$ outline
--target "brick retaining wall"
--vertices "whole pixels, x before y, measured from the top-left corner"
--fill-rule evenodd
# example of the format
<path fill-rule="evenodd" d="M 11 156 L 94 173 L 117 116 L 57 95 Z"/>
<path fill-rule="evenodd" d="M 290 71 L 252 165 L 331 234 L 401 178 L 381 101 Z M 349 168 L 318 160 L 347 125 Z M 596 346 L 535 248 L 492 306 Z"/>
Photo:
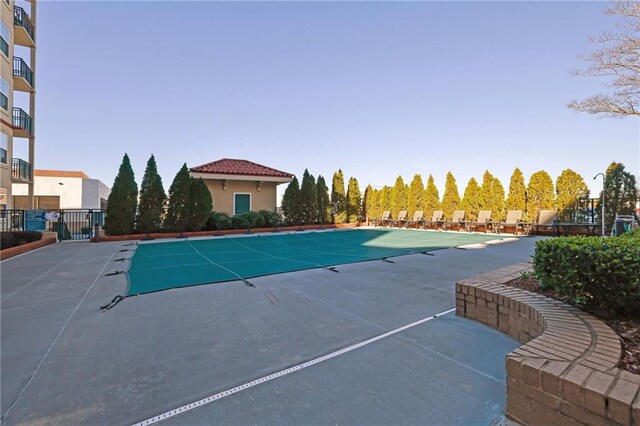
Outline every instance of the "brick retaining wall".
<path fill-rule="evenodd" d="M 603 322 L 573 307 L 542 295 L 504 285 L 532 268 L 529 263 L 520 263 L 460 281 L 456 285 L 456 314 L 491 326 L 511 336 L 524 344 L 506 356 L 507 388 L 506 416 L 525 425 L 614 425 L 618 424 L 640 426 L 640 376 L 616 368 L 622 350 L 618 336 Z"/>
<path fill-rule="evenodd" d="M 92 242 L 106 242 L 150 239 L 160 239 L 197 237 L 208 236 L 238 235 L 247 233 L 247 229 L 231 229 L 227 230 L 219 230 L 203 231 L 175 233 L 161 233 L 118 235 L 112 236 L 106 235 L 102 232 L 97 240 L 94 236 L 89 240 Z M 262 233 L 296 231 L 323 230 L 334 229 L 341 229 L 356 228 L 363 225 L 360 223 L 348 223 L 344 224 L 305 225 L 299 226 L 290 226 L 263 228 L 254 228 L 250 229 L 250 233 Z"/>
<path fill-rule="evenodd" d="M 5 249 L 0 250 L 0 260 L 5 260 L 28 252 L 57 242 L 57 239 L 54 237 L 44 237 L 40 240 Z"/>

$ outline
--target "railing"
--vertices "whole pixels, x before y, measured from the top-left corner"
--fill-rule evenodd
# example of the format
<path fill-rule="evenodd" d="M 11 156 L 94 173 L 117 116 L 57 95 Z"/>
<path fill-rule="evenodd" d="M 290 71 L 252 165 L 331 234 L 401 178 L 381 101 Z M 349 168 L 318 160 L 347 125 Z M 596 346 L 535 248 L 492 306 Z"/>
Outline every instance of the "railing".
<path fill-rule="evenodd" d="M 30 181 L 32 180 L 32 168 L 31 164 L 21 159 L 17 158 L 12 158 L 12 178 Z"/>
<path fill-rule="evenodd" d="M 18 6 L 14 6 L 14 25 L 20 26 L 24 28 L 29 35 L 33 41 L 35 41 L 34 28 L 32 23 L 28 15 L 23 8 Z"/>
<path fill-rule="evenodd" d="M 559 209 L 558 215 L 558 219 L 562 222 L 589 223 L 596 223 L 600 222 L 600 206 L 601 208 L 600 199 L 596 198 L 591 198 L 584 197 L 575 200 L 571 205 L 567 206 L 563 209 Z"/>
<path fill-rule="evenodd" d="M 33 122 L 31 117 L 25 111 L 20 108 L 14 107 L 13 110 L 13 125 L 14 127 L 23 129 L 27 131 L 31 134 L 33 133 Z"/>
<path fill-rule="evenodd" d="M 94 226 L 97 222 L 102 228 L 104 226 L 106 211 L 101 209 L 61 209 L 59 210 L 47 210 L 47 214 L 46 231 L 57 232 L 59 240 L 75 240 L 88 239 L 94 236 Z"/>
<path fill-rule="evenodd" d="M 0 211 L 0 231 L 19 231 L 24 230 L 25 220 L 25 210 L 17 209 L 5 209 Z"/>
<path fill-rule="evenodd" d="M 33 72 L 22 58 L 14 57 L 13 62 L 13 75 L 24 78 L 29 84 L 29 85 L 33 87 Z"/>

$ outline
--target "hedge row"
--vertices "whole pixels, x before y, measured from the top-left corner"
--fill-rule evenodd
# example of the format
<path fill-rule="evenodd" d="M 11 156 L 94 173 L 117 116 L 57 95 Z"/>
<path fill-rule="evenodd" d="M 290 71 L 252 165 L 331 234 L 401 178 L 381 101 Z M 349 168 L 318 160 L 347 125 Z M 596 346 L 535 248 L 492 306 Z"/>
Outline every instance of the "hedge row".
<path fill-rule="evenodd" d="M 209 217 L 205 225 L 204 230 L 208 231 L 213 230 L 242 229 L 269 228 L 282 224 L 282 219 L 279 214 L 271 211 L 263 210 L 256 212 L 252 211 L 237 215 L 232 217 L 225 213 L 217 212 L 212 212 Z"/>
<path fill-rule="evenodd" d="M 552 289 L 586 311 L 605 318 L 640 318 L 640 231 L 637 230 L 616 238 L 586 237 L 561 237 L 536 242 L 533 265 L 535 273 L 541 283 L 541 287 Z"/>
<path fill-rule="evenodd" d="M 0 249 L 5 249 L 36 241 L 39 241 L 42 237 L 42 233 L 37 231 L 10 231 L 8 232 L 0 232 Z"/>

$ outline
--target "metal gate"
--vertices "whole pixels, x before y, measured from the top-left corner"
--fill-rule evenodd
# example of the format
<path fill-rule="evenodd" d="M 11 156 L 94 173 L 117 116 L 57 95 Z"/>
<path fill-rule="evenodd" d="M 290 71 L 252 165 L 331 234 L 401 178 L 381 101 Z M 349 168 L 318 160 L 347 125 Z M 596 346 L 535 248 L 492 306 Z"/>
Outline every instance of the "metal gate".
<path fill-rule="evenodd" d="M 59 240 L 80 240 L 92 238 L 94 235 L 94 226 L 97 222 L 102 228 L 104 226 L 105 210 L 99 209 L 63 209 L 59 210 L 46 210 L 47 226 L 47 231 L 57 232 Z"/>

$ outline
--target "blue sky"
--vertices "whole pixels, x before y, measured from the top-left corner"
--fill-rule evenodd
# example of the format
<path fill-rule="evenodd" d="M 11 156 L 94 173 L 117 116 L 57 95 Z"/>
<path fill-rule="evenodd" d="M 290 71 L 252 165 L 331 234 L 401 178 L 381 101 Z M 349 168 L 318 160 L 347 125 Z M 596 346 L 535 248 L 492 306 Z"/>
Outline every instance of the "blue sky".
<path fill-rule="evenodd" d="M 358 179 L 361 186 L 392 184 L 400 173 L 407 183 L 415 173 L 432 174 L 442 192 L 447 171 L 454 172 L 461 195 L 470 176 L 479 180 L 487 168 L 507 186 L 514 167 L 519 166 L 527 178 L 537 170 L 546 169 L 554 179 L 567 167 L 583 175 L 592 189 L 599 191 L 602 183 L 591 179 L 612 161 L 622 161 L 636 176 L 640 167 L 639 119 L 602 119 L 568 110 L 566 102 L 598 92 L 603 81 L 570 76 L 569 70 L 583 65 L 578 55 L 594 49 L 586 37 L 614 27 L 616 19 L 603 14 L 606 2 L 409 2 L 405 3 L 179 2 L 40 2 L 38 7 L 37 168 L 81 170 L 111 186 L 124 152 L 130 155 L 139 184 L 149 155 L 154 152 L 166 189 L 184 161 L 191 167 L 224 157 L 247 159 L 300 175 L 305 168 L 328 179 L 339 168 Z"/>

